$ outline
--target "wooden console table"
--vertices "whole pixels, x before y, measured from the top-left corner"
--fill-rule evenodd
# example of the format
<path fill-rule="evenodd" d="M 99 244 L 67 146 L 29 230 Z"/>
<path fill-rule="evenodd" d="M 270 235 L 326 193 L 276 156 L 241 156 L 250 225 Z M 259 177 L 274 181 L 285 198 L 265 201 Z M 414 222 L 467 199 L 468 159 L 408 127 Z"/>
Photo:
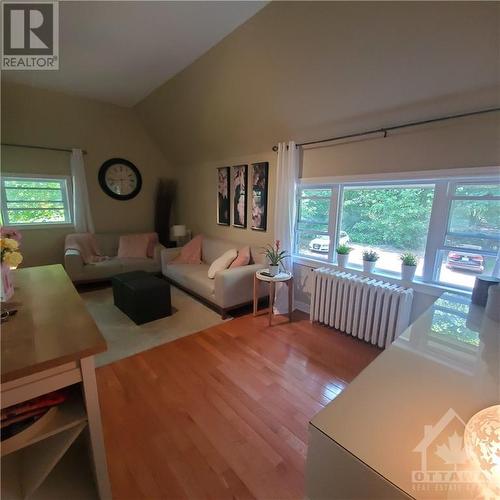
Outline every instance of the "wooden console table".
<path fill-rule="evenodd" d="M 85 466 L 80 460 L 88 460 L 88 454 L 78 457 L 70 452 L 82 432 L 87 432 L 91 468 L 94 474 L 96 489 L 92 483 L 92 475 L 83 485 L 88 488 L 90 482 L 92 496 L 98 496 L 103 500 L 111 497 L 103 439 L 94 365 L 94 355 L 107 349 L 106 343 L 61 264 L 15 270 L 13 274 L 15 293 L 11 302 L 6 304 L 5 309 L 18 309 L 17 314 L 1 325 L 1 405 L 2 409 L 59 389 L 68 388 L 72 396 L 53 411 L 54 416 L 43 423 L 37 421 L 25 439 L 4 441 L 1 448 L 2 482 L 2 499 L 33 498 L 79 498 L 77 491 Z"/>

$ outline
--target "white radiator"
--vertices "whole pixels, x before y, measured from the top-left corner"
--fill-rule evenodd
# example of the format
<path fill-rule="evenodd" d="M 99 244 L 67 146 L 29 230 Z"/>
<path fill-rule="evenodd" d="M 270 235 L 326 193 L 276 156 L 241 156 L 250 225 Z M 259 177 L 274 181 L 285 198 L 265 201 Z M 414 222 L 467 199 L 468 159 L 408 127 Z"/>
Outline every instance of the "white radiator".
<path fill-rule="evenodd" d="M 336 271 L 325 268 L 320 268 L 313 271 L 313 282 L 310 313 L 310 320 L 321 323 L 381 347 L 386 347 L 405 330 L 409 324 L 413 295 L 413 289 L 407 288 L 343 271 Z"/>

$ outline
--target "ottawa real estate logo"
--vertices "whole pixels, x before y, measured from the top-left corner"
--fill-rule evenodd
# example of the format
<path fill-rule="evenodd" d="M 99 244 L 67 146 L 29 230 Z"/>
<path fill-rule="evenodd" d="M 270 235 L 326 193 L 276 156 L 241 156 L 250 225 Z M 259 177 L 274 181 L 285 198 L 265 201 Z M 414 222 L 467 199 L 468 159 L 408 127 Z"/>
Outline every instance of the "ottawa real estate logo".
<path fill-rule="evenodd" d="M 39 2 L 35 3 L 13 2 L 2 2 L 2 9 L 3 36 L 2 45 L 2 70 L 59 70 L 59 15 L 57 2 Z"/>
<path fill-rule="evenodd" d="M 472 467 L 468 459 L 464 445 L 464 439 L 465 421 L 451 408 L 433 425 L 426 425 L 424 429 L 423 438 L 412 451 L 420 454 L 420 469 L 412 471 L 412 484 L 414 492 L 419 492 L 419 497 L 432 499 L 446 497 L 451 492 L 465 494 L 467 498 L 482 498 L 479 493 L 483 488 L 484 478 L 480 470 Z"/>

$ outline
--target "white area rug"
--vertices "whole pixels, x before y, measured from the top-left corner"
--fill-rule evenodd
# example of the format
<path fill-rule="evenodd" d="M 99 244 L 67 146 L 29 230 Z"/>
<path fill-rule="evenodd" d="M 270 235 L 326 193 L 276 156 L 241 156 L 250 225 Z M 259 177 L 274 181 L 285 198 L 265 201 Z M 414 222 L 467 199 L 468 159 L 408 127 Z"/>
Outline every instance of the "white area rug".
<path fill-rule="evenodd" d="M 88 309 L 106 340 L 108 345 L 108 350 L 95 358 L 97 366 L 101 366 L 205 329 L 223 322 L 220 315 L 205 306 L 182 291 L 172 286 L 171 289 L 172 315 L 143 325 L 137 325 L 114 305 L 111 287 L 80 293 Z"/>

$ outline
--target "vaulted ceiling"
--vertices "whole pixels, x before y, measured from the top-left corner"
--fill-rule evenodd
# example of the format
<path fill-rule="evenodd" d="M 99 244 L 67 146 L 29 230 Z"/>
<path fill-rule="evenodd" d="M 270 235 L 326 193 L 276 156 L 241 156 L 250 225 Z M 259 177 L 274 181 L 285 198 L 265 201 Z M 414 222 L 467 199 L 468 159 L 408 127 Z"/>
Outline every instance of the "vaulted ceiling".
<path fill-rule="evenodd" d="M 132 106 L 174 75 L 189 65 L 241 24 L 251 17 L 267 3 L 262 1 L 237 1 L 233 2 L 215 1 L 121 1 L 79 1 L 75 2 L 60 2 L 60 71 L 4 71 L 2 75 L 3 80 L 74 94 L 126 106 Z"/>

